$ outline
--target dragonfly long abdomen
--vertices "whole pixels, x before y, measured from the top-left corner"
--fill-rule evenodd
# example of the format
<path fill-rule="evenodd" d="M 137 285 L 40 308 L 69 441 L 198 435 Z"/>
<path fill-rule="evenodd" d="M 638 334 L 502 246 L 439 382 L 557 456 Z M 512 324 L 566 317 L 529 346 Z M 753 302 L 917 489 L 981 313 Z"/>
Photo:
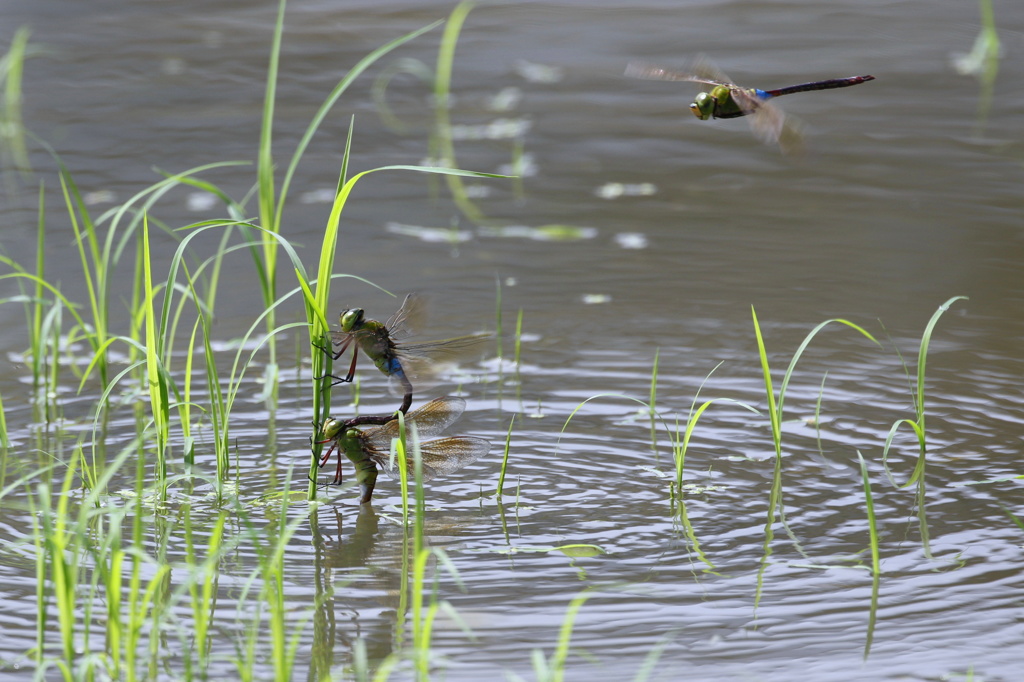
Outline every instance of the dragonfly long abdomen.
<path fill-rule="evenodd" d="M 355 429 L 346 431 L 340 442 L 346 456 L 354 465 L 356 479 L 360 489 L 360 503 L 365 504 L 371 500 L 378 474 L 377 466 L 366 449 L 363 440 L 363 434 Z M 340 484 L 341 461 L 339 456 L 339 475 L 335 478 Z"/>
<path fill-rule="evenodd" d="M 757 96 L 764 99 L 801 92 L 849 87 L 876 79 L 870 75 L 860 76 L 834 79 L 805 83 L 768 91 L 757 90 Z"/>

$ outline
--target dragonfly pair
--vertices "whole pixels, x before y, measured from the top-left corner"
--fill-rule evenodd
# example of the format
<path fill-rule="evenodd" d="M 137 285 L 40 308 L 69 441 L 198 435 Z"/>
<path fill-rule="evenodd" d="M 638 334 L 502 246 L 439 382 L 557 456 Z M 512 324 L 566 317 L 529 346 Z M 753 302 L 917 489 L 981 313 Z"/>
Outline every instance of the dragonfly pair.
<path fill-rule="evenodd" d="M 326 465 L 333 453 L 337 451 L 338 463 L 333 484 L 342 483 L 342 453 L 355 465 L 357 481 L 361 490 L 360 503 L 370 502 L 379 465 L 392 477 L 398 476 L 390 453 L 391 443 L 399 435 L 398 414 L 407 414 L 405 420 L 408 430 L 421 440 L 438 435 L 461 415 L 465 408 L 465 401 L 460 398 L 438 398 L 409 413 L 415 388 L 430 371 L 431 361 L 446 354 L 452 354 L 485 340 L 489 335 L 474 335 L 418 344 L 404 344 L 399 339 L 410 334 L 423 309 L 422 299 L 410 294 L 395 314 L 385 323 L 366 318 L 364 309 L 358 308 L 344 310 L 340 316 L 340 331 L 331 332 L 332 349 L 316 347 L 337 361 L 350 348 L 352 357 L 346 376 L 327 374 L 320 378 L 333 380 L 331 386 L 353 381 L 360 351 L 391 381 L 392 389 L 402 396 L 402 404 L 396 412 L 388 415 L 354 417 L 344 421 L 328 419 L 319 430 L 324 439 L 319 444 L 332 443 L 319 462 L 321 468 Z M 465 436 L 455 436 L 418 443 L 422 459 L 422 480 L 426 482 L 438 474 L 450 473 L 486 454 L 490 446 L 487 440 Z M 412 478 L 412 458 L 407 464 Z"/>
<path fill-rule="evenodd" d="M 766 144 L 779 144 L 783 152 L 799 151 L 802 143 L 802 137 L 796 125 L 784 115 L 782 111 L 769 102 L 773 98 L 793 93 L 849 87 L 874 80 L 872 75 L 857 76 L 812 82 L 771 90 L 741 87 L 733 83 L 706 58 L 699 58 L 689 72 L 675 71 L 644 63 L 634 62 L 627 67 L 625 75 L 629 77 L 652 80 L 685 81 L 700 83 L 708 87 L 707 91 L 699 93 L 690 107 L 693 114 L 703 121 L 712 118 L 726 119 L 747 116 L 754 134 Z"/>
<path fill-rule="evenodd" d="M 490 450 L 490 442 L 482 438 L 467 436 L 452 436 L 434 439 L 462 414 L 466 406 L 465 400 L 457 397 L 440 397 L 432 400 L 408 414 L 405 420 L 406 427 L 418 442 L 421 465 L 421 482 L 427 482 L 439 475 L 449 474 L 477 460 Z M 323 467 L 337 450 L 338 463 L 334 483 L 340 484 L 342 476 L 342 453 L 352 462 L 356 471 L 355 476 L 360 489 L 360 504 L 370 503 L 380 466 L 393 480 L 400 480 L 400 470 L 391 452 L 392 444 L 400 435 L 399 419 L 393 419 L 380 426 L 368 428 L 357 428 L 347 422 L 330 419 L 322 426 L 322 434 L 326 439 L 321 444 L 330 442 L 331 446 L 320 459 L 319 466 Z M 410 451 L 406 459 L 406 472 L 409 480 L 414 480 L 414 460 Z"/>

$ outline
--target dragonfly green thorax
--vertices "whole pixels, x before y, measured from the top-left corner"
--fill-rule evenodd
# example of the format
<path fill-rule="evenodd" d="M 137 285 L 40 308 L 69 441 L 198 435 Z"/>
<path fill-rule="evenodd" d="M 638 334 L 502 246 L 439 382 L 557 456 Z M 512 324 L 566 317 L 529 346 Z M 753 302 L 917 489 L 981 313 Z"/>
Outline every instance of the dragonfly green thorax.
<path fill-rule="evenodd" d="M 414 446 L 420 450 L 422 481 L 426 482 L 439 475 L 451 473 L 476 460 L 490 450 L 490 443 L 484 439 L 468 436 L 456 436 L 432 439 L 443 431 L 461 415 L 467 405 L 463 399 L 455 397 L 444 397 L 432 400 L 407 415 L 406 420 L 408 448 L 407 469 L 409 481 L 414 479 Z M 371 499 L 380 466 L 394 480 L 401 477 L 392 454 L 392 442 L 399 437 L 399 421 L 393 420 L 379 426 L 364 428 L 351 426 L 352 420 L 347 422 L 331 419 L 324 423 L 321 432 L 325 439 L 320 443 L 333 442 L 318 464 L 323 468 L 334 451 L 338 451 L 338 465 L 333 483 L 340 484 L 342 479 L 342 453 L 355 465 L 356 479 L 361 491 L 360 502 L 367 503 Z"/>
<path fill-rule="evenodd" d="M 690 105 L 691 112 L 701 120 L 707 120 L 711 118 L 730 118 L 742 116 L 748 114 L 737 103 L 728 87 L 719 85 L 706 92 L 699 93 Z M 749 93 L 754 94 L 752 89 Z"/>
<path fill-rule="evenodd" d="M 473 335 L 417 344 L 403 343 L 401 339 L 412 334 L 418 319 L 422 317 L 423 299 L 410 293 L 396 313 L 385 323 L 366 318 L 363 308 L 354 308 L 343 311 L 339 317 L 340 331 L 331 332 L 332 344 L 337 347 L 337 351 L 324 349 L 335 360 L 339 359 L 347 349 L 352 348 L 352 360 L 345 377 L 329 375 L 337 383 L 351 382 L 354 377 L 359 351 L 363 352 L 383 374 L 391 378 L 393 386 L 398 394 L 403 396 L 402 413 L 406 412 L 411 405 L 414 387 L 421 385 L 424 375 L 428 374 L 431 360 L 441 355 L 455 353 L 485 340 L 489 335 Z"/>
<path fill-rule="evenodd" d="M 353 364 L 355 360 L 355 353 L 361 350 L 371 359 L 380 371 L 389 376 L 394 376 L 405 383 L 405 374 L 401 364 L 397 358 L 398 348 L 395 337 L 400 333 L 397 320 L 394 316 L 387 324 L 371 319 L 366 319 L 364 309 L 354 308 L 343 311 L 339 316 L 339 325 L 342 331 L 332 333 L 334 344 L 343 346 L 337 357 L 354 341 Z M 399 316 L 411 300 L 411 294 L 395 316 Z"/>

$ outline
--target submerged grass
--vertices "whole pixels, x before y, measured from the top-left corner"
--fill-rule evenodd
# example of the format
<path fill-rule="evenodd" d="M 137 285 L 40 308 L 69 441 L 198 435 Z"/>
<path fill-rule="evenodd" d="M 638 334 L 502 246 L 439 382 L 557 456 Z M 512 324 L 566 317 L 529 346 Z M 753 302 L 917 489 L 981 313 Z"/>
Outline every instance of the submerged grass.
<path fill-rule="evenodd" d="M 777 513 L 781 516 L 784 512 L 783 506 L 782 467 L 783 457 L 782 438 L 783 409 L 787 389 L 798 362 L 814 337 L 829 324 L 836 323 L 850 327 L 877 345 L 878 341 L 869 333 L 859 326 L 849 321 L 837 318 L 824 321 L 809 332 L 795 352 L 783 376 L 778 395 L 775 394 L 767 352 L 756 312 L 752 306 L 751 310 L 767 402 L 771 432 L 775 453 L 773 480 L 769 497 L 767 517 L 764 530 L 764 540 L 762 548 L 762 556 L 757 576 L 754 605 L 756 610 L 762 596 L 764 574 L 771 556 Z"/>

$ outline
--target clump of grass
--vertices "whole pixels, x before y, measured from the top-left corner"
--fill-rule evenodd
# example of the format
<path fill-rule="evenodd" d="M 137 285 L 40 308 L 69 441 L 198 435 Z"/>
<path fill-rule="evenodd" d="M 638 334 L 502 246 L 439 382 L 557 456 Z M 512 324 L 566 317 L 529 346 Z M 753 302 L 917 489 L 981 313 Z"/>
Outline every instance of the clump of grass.
<path fill-rule="evenodd" d="M 919 452 L 914 469 L 906 483 L 899 487 L 907 487 L 924 478 L 926 462 L 927 444 L 925 397 L 925 387 L 927 354 L 934 328 L 943 314 L 958 300 L 968 300 L 963 295 L 951 298 L 941 305 L 931 317 L 922 335 L 919 347 L 916 377 L 916 382 L 911 388 L 913 399 L 915 418 L 897 420 L 891 427 L 887 436 L 883 452 L 883 463 L 887 463 L 888 454 L 893 440 L 903 424 L 910 427 L 918 443 Z M 891 481 L 894 485 L 898 485 L 892 475 L 887 466 Z"/>
<path fill-rule="evenodd" d="M 30 31 L 27 27 L 21 27 L 15 32 L 7 53 L 0 57 L 0 81 L 3 85 L 2 97 L 0 97 L 0 159 L 11 164 L 26 178 L 32 171 L 26 141 L 26 132 L 23 122 L 22 110 L 24 65 L 27 58 L 39 53 L 39 49 L 29 43 Z"/>
<path fill-rule="evenodd" d="M 998 62 L 1003 53 L 995 22 L 992 0 L 979 0 L 981 28 L 970 52 L 965 54 L 957 53 L 952 55 L 952 65 L 961 75 L 973 75 L 980 81 L 981 87 L 978 99 L 977 120 L 975 135 L 982 135 L 991 109 L 994 92 L 994 86 L 998 73 Z"/>
<path fill-rule="evenodd" d="M 699 420 L 705 411 L 715 403 L 722 402 L 736 405 L 759 416 L 762 414 L 753 407 L 743 402 L 728 398 L 716 398 L 704 401 L 698 406 L 698 402 L 705 385 L 715 371 L 722 365 L 720 361 L 702 381 L 691 403 L 684 429 L 680 432 L 678 419 L 672 440 L 673 458 L 675 473 L 675 491 L 681 500 L 683 493 L 683 481 L 686 456 L 691 438 Z M 655 393 L 652 385 L 652 395 Z"/>
<path fill-rule="evenodd" d="M 927 522 L 924 509 L 926 488 L 925 480 L 927 447 L 925 392 L 926 368 L 927 353 L 934 330 L 939 320 L 952 304 L 959 300 L 968 300 L 963 296 L 955 296 L 943 303 L 932 316 L 925 328 L 919 346 L 916 377 L 916 381 L 911 388 L 915 415 L 913 419 L 899 419 L 892 424 L 885 442 L 882 455 L 882 461 L 887 477 L 894 486 L 905 488 L 917 483 L 917 501 L 920 530 L 925 551 L 930 557 L 930 546 Z M 918 453 L 913 471 L 906 482 L 902 484 L 897 483 L 888 464 L 888 458 L 893 441 L 900 429 L 905 425 L 911 429 L 917 441 Z"/>
<path fill-rule="evenodd" d="M 762 558 L 758 573 L 755 601 L 755 609 L 760 600 L 763 588 L 763 576 L 772 552 L 771 545 L 774 535 L 774 528 L 776 513 L 782 513 L 782 436 L 783 411 L 786 391 L 800 358 L 815 336 L 828 325 L 836 323 L 852 328 L 877 345 L 878 341 L 869 333 L 859 326 L 849 321 L 837 318 L 824 321 L 809 332 L 795 352 L 783 376 L 778 395 L 774 391 L 767 351 L 755 311 L 753 306 L 751 310 L 767 401 L 771 431 L 775 452 L 775 462 L 765 529 Z"/>
<path fill-rule="evenodd" d="M 446 21 L 435 63 L 431 66 L 417 59 L 403 58 L 394 62 L 384 69 L 373 85 L 373 96 L 378 111 L 385 124 L 400 133 L 408 132 L 409 127 L 393 113 L 387 103 L 387 91 L 393 79 L 399 75 L 409 75 L 431 88 L 434 118 L 430 138 L 429 155 L 438 165 L 457 166 L 451 115 L 451 87 L 456 47 L 465 22 L 475 5 L 471 0 L 463 0 L 452 11 Z M 473 201 L 461 175 L 447 175 L 444 179 L 454 204 L 460 213 L 473 224 L 480 225 L 489 221 L 482 209 Z M 509 153 L 510 163 L 506 165 L 513 178 L 515 195 L 522 196 L 522 187 L 519 172 L 523 165 L 525 143 L 522 132 L 514 132 Z"/>
<path fill-rule="evenodd" d="M 686 422 L 682 432 L 677 418 L 675 431 L 672 437 L 673 460 L 675 472 L 675 479 L 673 489 L 677 517 L 686 534 L 697 557 L 709 568 L 705 570 L 714 571 L 716 567 L 702 549 L 696 532 L 687 515 L 683 484 L 686 457 L 690 441 L 698 422 L 705 411 L 715 403 L 722 402 L 733 404 L 760 416 L 760 412 L 746 403 L 729 398 L 715 398 L 703 401 L 698 407 L 701 392 L 713 373 L 723 364 L 719 362 L 704 379 L 695 394 L 688 413 Z M 652 385 L 652 397 L 655 392 Z"/>

